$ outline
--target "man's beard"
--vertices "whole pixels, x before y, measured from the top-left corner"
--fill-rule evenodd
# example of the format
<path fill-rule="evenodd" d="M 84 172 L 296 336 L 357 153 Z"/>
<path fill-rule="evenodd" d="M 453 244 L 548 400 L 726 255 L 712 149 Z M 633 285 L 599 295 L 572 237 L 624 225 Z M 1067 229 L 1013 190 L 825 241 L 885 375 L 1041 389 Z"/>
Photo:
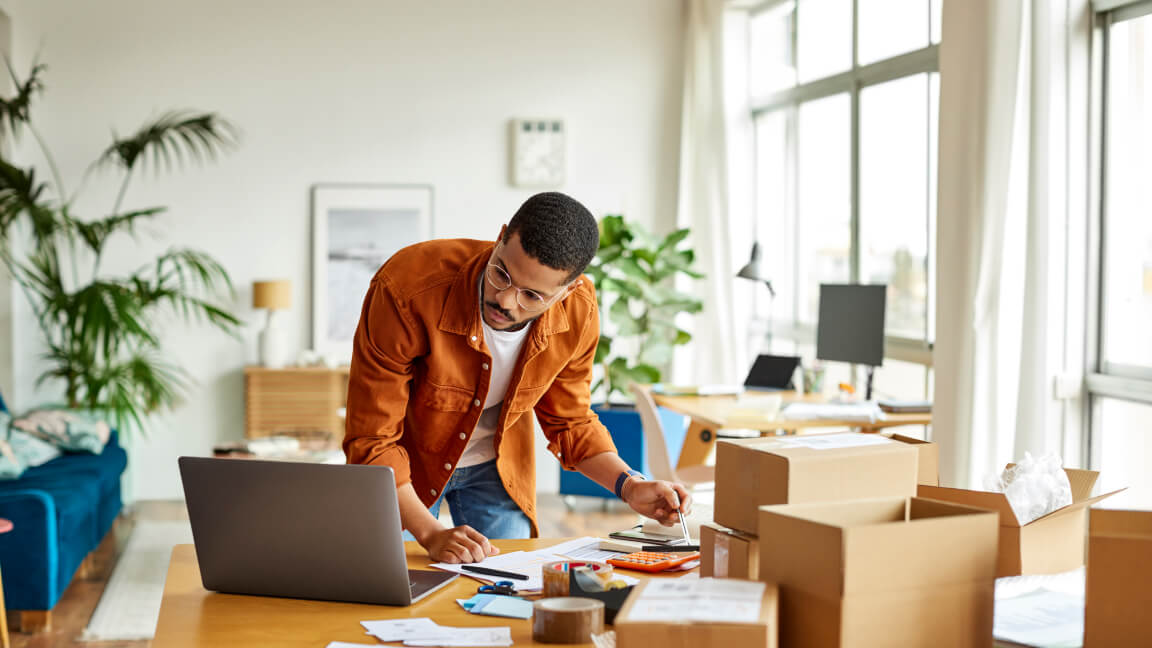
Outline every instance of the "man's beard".
<path fill-rule="evenodd" d="M 506 332 L 515 332 L 523 329 L 541 316 L 544 313 L 542 312 L 535 316 L 514 324 L 508 328 L 495 329 Z M 511 314 L 494 302 L 483 302 L 488 306 L 510 321 L 514 321 Z"/>

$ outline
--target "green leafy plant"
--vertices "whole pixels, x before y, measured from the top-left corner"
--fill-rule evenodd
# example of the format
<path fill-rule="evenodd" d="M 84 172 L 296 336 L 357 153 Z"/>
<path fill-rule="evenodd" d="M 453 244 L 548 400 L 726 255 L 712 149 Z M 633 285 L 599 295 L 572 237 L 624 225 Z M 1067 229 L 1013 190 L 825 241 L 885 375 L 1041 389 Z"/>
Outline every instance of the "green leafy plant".
<path fill-rule="evenodd" d="M 612 325 L 611 336 L 603 329 L 594 360 L 603 367 L 603 375 L 592 391 L 606 385 L 606 399 L 617 393 L 627 396 L 627 386 L 632 382 L 648 384 L 660 381 L 663 370 L 671 360 L 674 347 L 691 341 L 691 334 L 675 325 L 674 319 L 679 312 L 696 313 L 702 309 L 702 302 L 691 295 L 676 290 L 672 285 L 674 277 L 681 274 L 698 279 L 704 276 L 694 268 L 695 252 L 682 246 L 690 233 L 690 229 L 678 229 L 660 240 L 638 224 L 625 221 L 621 215 L 607 215 L 599 222 L 600 242 L 597 254 L 587 270 L 595 285 L 602 307 L 607 309 L 607 319 Z"/>
<path fill-rule="evenodd" d="M 121 210 L 129 183 L 142 167 L 151 166 L 168 170 L 183 162 L 210 159 L 236 144 L 235 128 L 213 113 L 172 112 L 162 115 L 126 138 L 117 137 L 85 173 L 80 186 L 94 173 L 112 169 L 122 176 L 114 204 L 106 215 L 88 220 L 73 212 L 76 196 L 68 196 L 50 151 L 30 120 L 33 98 L 43 90 L 44 65 L 35 65 L 23 83 L 9 66 L 16 90 L 13 96 L 0 98 L 0 123 L 13 138 L 28 130 L 41 148 L 53 182 L 41 182 L 34 167 L 22 167 L 0 157 L 0 259 L 31 305 L 48 350 L 43 357 L 48 366 L 36 384 L 55 378 L 63 383 L 65 403 L 70 407 L 87 409 L 108 417 L 123 432 L 130 421 L 142 432 L 144 415 L 175 405 L 191 381 L 185 370 L 162 359 L 158 318 L 171 315 L 188 322 L 205 322 L 235 336 L 240 321 L 219 302 L 234 295 L 228 272 L 212 257 L 195 249 L 173 248 L 126 276 L 106 276 L 100 266 L 110 240 L 119 235 L 134 235 L 138 225 L 167 211 L 164 207 Z"/>

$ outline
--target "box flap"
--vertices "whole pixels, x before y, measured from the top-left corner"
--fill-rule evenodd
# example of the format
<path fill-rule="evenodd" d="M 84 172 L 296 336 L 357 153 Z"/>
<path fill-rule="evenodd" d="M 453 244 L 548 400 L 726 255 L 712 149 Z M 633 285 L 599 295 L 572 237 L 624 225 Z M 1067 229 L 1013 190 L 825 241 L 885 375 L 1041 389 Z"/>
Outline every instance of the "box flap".
<path fill-rule="evenodd" d="M 1099 472 L 1095 471 L 1065 468 L 1065 472 L 1069 479 L 1073 499 L 1073 503 L 1088 499 L 1091 494 L 1093 488 L 1099 476 Z"/>
<path fill-rule="evenodd" d="M 1034 524 L 1043 520 L 1055 517 L 1083 509 L 1091 505 L 1126 489 L 1121 489 L 1091 498 L 1078 501 L 1074 501 L 1074 503 L 1051 512 L 1029 523 L 1026 526 Z"/>
<path fill-rule="evenodd" d="M 917 489 L 919 497 L 946 501 L 995 511 L 1000 513 L 1000 526 L 1021 526 L 1006 497 L 1001 493 L 935 486 L 921 485 Z"/>

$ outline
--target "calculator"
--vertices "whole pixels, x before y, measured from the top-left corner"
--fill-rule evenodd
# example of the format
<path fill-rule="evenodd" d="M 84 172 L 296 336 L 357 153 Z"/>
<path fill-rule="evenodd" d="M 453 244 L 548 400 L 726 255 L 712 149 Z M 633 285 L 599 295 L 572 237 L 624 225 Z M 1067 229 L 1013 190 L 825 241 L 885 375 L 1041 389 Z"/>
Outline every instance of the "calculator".
<path fill-rule="evenodd" d="M 627 554 L 623 556 L 608 559 L 606 562 L 620 568 L 637 570 L 649 572 L 657 572 L 666 570 L 700 558 L 700 552 L 682 553 L 650 552 L 642 551 Z"/>

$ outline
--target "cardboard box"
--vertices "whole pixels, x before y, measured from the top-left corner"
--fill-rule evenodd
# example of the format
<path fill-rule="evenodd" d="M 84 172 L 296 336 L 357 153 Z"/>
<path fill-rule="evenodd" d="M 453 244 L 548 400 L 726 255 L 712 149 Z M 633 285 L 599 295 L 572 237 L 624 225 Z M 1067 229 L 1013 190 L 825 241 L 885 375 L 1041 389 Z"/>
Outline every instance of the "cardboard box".
<path fill-rule="evenodd" d="M 918 465 L 918 484 L 939 486 L 939 450 L 938 445 L 932 442 L 895 433 L 885 433 L 884 436 L 916 447 L 919 452 Z"/>
<path fill-rule="evenodd" d="M 1000 517 L 1000 545 L 997 577 L 1003 577 L 1027 574 L 1055 573 L 1077 569 L 1084 564 L 1087 507 L 1119 491 L 1090 498 L 1092 489 L 1098 477 L 1098 472 L 1066 468 L 1073 496 L 1073 503 L 1026 524 L 1020 524 L 1004 493 L 920 485 L 918 496 L 978 507 L 998 512 Z"/>
<path fill-rule="evenodd" d="M 778 590 L 776 584 L 734 579 L 687 579 L 653 578 L 638 584 L 615 619 L 616 645 L 620 648 L 690 648 L 737 646 L 741 648 L 776 648 L 778 640 Z M 759 590 L 739 599 L 723 594 L 724 590 L 735 591 Z"/>
<path fill-rule="evenodd" d="M 919 450 L 910 445 L 893 441 L 877 434 L 841 433 L 818 435 L 803 435 L 718 441 L 716 454 L 714 521 L 723 526 L 757 536 L 758 506 L 765 505 L 813 502 L 889 496 L 914 496 L 916 492 Z"/>
<path fill-rule="evenodd" d="M 997 536 L 997 515 L 977 508 L 918 498 L 879 498 L 844 502 L 768 506 L 760 508 L 760 580 L 777 583 L 780 591 L 780 644 L 792 648 L 818 648 L 848 646 L 862 648 L 991 646 L 992 638 Z"/>
<path fill-rule="evenodd" d="M 1152 619 L 1149 615 L 1152 603 L 1152 511 L 1109 510 L 1091 509 L 1089 517 L 1090 532 L 1086 578 L 1085 648 L 1120 646 L 1152 646 Z"/>
<path fill-rule="evenodd" d="M 759 537 L 750 534 L 746 534 L 711 523 L 701 524 L 699 537 L 701 549 L 700 577 L 734 578 L 756 580 L 759 576 Z"/>

